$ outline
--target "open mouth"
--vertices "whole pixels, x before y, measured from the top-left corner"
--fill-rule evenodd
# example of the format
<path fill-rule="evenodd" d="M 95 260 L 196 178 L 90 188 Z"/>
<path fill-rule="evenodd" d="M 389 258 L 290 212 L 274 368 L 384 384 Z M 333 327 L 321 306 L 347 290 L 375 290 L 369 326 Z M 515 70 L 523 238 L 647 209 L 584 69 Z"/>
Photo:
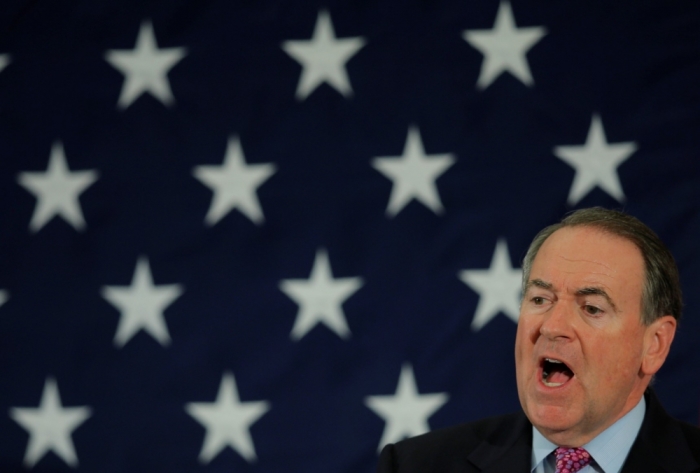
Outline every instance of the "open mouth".
<path fill-rule="evenodd" d="M 561 386 L 573 378 L 574 374 L 570 368 L 563 362 L 559 360 L 550 358 L 544 358 L 542 361 L 542 381 L 545 386 L 552 387 L 556 387 Z"/>

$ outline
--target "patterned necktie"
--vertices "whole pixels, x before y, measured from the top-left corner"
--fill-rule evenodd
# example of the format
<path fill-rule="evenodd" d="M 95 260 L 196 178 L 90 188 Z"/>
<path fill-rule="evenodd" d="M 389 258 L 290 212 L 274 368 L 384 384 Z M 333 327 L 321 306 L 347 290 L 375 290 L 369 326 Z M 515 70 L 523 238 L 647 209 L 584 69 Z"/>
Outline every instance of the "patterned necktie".
<path fill-rule="evenodd" d="M 591 460 L 591 456 L 585 449 L 578 447 L 579 448 L 558 447 L 554 452 L 556 459 L 556 468 L 555 473 L 573 473 L 577 472 L 589 464 Z"/>

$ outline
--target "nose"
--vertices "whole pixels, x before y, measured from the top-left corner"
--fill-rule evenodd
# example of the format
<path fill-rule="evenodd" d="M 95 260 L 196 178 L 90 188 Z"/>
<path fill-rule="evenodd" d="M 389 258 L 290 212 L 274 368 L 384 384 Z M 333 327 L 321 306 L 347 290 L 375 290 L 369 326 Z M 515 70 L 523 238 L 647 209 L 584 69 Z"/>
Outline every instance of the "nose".
<path fill-rule="evenodd" d="M 551 309 L 544 314 L 542 323 L 539 331 L 542 336 L 550 340 L 572 339 L 573 335 L 572 325 L 574 311 L 570 301 L 558 300 Z"/>

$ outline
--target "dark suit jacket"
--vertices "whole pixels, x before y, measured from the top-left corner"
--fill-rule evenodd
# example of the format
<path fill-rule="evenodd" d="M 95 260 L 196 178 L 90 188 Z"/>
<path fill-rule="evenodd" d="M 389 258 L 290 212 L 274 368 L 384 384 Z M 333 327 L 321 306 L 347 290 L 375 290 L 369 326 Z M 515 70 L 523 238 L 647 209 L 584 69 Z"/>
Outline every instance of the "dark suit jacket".
<path fill-rule="evenodd" d="M 523 412 L 487 419 L 435 431 L 386 446 L 381 453 L 377 473 L 468 473 L 472 472 L 501 473 L 529 472 L 531 463 L 532 426 Z M 644 420 L 639 433 L 622 468 L 622 473 L 681 473 L 700 472 L 700 429 L 672 418 L 664 410 L 653 391 L 649 390 L 645 393 L 647 407 Z"/>

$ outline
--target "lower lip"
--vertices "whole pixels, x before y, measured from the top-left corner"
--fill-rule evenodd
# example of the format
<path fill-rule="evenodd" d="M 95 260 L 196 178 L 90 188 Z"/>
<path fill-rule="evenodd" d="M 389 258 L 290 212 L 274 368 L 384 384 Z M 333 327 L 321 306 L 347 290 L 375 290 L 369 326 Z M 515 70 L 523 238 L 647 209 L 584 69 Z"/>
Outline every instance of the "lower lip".
<path fill-rule="evenodd" d="M 540 366 L 537 372 L 538 386 L 540 390 L 544 390 L 546 392 L 553 392 L 562 390 L 571 385 L 573 380 L 575 379 L 575 374 L 567 381 L 561 385 L 557 386 L 547 386 L 543 381 L 543 368 L 544 367 Z"/>

